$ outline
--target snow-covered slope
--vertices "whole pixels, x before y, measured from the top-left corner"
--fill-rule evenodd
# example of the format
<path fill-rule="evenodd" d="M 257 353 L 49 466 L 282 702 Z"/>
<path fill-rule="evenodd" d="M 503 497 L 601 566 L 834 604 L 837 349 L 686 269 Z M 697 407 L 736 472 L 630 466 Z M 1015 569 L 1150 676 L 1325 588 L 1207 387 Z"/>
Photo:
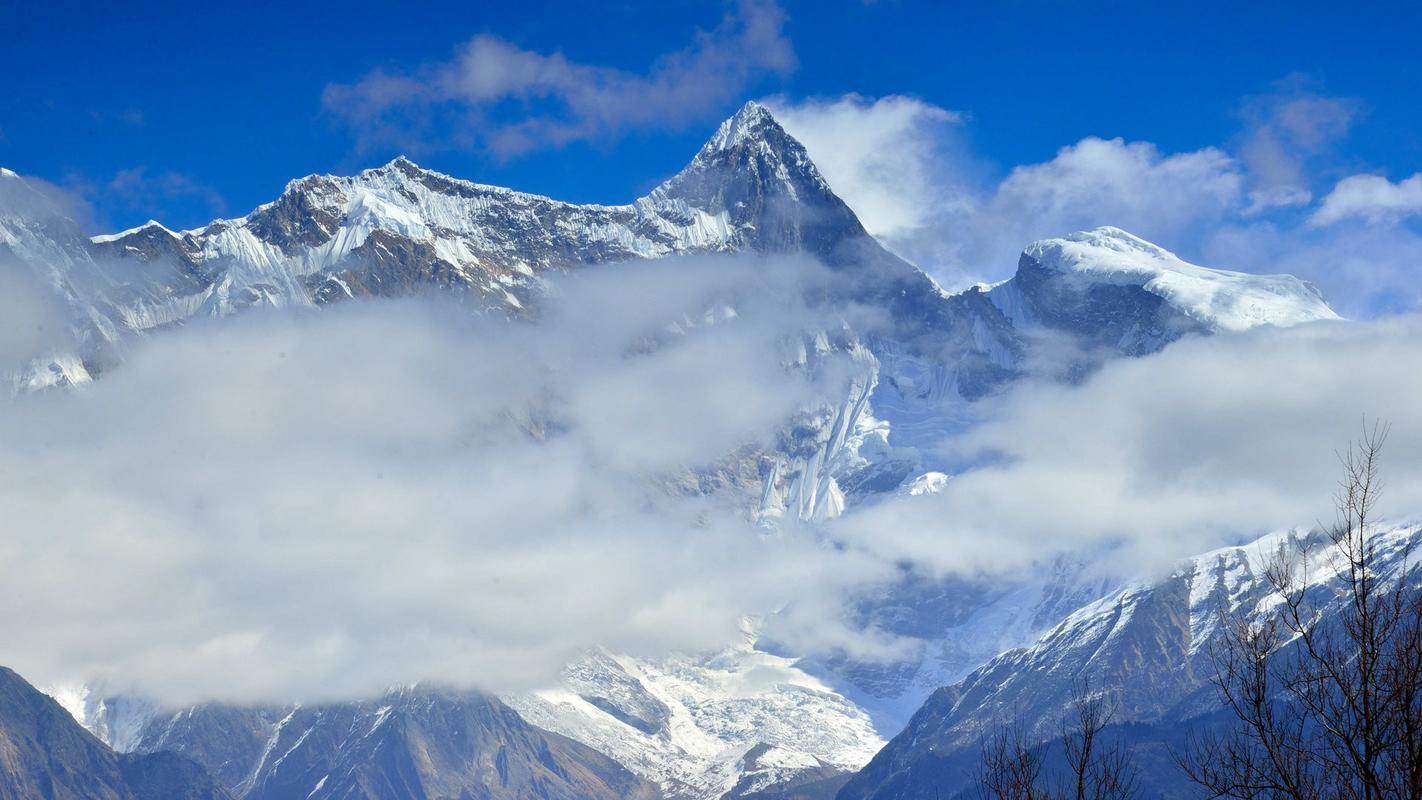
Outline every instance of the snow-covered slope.
<path fill-rule="evenodd" d="M 1013 724 L 1034 743 L 1055 737 L 1080 685 L 1111 693 L 1116 723 L 1167 725 L 1218 710 L 1209 678 L 1215 673 L 1209 647 L 1222 636 L 1221 621 L 1226 615 L 1259 618 L 1269 614 L 1279 603 L 1263 573 L 1270 561 L 1281 555 L 1321 587 L 1317 598 L 1333 597 L 1318 607 L 1324 617 L 1334 613 L 1343 596 L 1330 594 L 1338 579 L 1336 555 L 1324 532 L 1291 530 L 1268 535 L 1247 545 L 1217 549 L 1184 561 L 1166 576 L 1135 580 L 1069 614 L 1029 646 L 1004 651 L 957 684 L 936 691 L 897 737 L 843 790 L 842 799 L 915 797 L 937 785 L 948 798 L 964 787 L 984 735 Z M 1422 541 L 1422 527 L 1406 525 L 1374 533 L 1376 574 L 1385 580 L 1415 565 L 1407 558 Z"/>
<path fill-rule="evenodd" d="M 10 303 L 23 304 L 51 319 L 41 319 L 55 335 L 51 338 L 33 342 L 21 352 L 4 353 L 16 363 L 0 363 L 0 385 L 7 384 L 10 390 L 31 391 L 50 387 L 82 384 L 90 379 L 90 368 L 110 360 L 118 331 L 107 316 L 84 299 L 109 281 L 90 256 L 88 243 L 78 226 L 47 196 L 9 169 L 0 168 L 0 291 L 5 291 Z"/>
<path fill-rule="evenodd" d="M 1030 244 L 1022 255 L 1017 274 L 1011 280 L 988 289 L 986 294 L 1020 327 L 1040 326 L 1077 333 L 1091 342 L 1134 354 L 1151 352 L 1187 333 L 1235 332 L 1265 325 L 1284 327 L 1313 321 L 1339 319 L 1312 285 L 1291 275 L 1258 275 L 1206 268 L 1189 264 L 1168 251 L 1117 228 L 1103 227 Z"/>
<path fill-rule="evenodd" d="M 533 723 L 594 746 L 658 785 L 669 798 L 718 798 L 739 786 L 746 793 L 790 780 L 804 771 L 849 773 L 862 767 L 883 744 L 866 714 L 827 685 L 796 667 L 794 660 L 757 651 L 749 640 L 718 653 L 700 657 L 674 656 L 657 659 L 632 659 L 595 651 L 569 667 L 562 687 L 511 699 L 510 703 Z"/>

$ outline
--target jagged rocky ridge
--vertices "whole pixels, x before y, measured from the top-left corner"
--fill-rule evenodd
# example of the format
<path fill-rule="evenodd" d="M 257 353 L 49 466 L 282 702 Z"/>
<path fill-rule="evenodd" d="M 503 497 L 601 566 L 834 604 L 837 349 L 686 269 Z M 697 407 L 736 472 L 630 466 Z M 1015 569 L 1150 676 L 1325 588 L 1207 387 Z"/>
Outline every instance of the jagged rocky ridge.
<path fill-rule="evenodd" d="M 1106 358 L 1148 354 L 1183 336 L 1335 317 L 1310 286 L 1289 276 L 1253 276 L 1194 267 L 1122 231 L 1106 228 L 1031 245 L 1012 280 L 951 295 L 876 243 L 817 171 L 807 152 L 754 102 L 726 121 L 684 170 L 645 197 L 624 206 L 581 206 L 442 176 L 402 159 L 352 177 L 312 176 L 292 182 L 278 199 L 241 218 L 176 233 L 156 224 L 90 240 L 12 172 L 0 176 L 0 255 L 36 272 L 69 305 L 74 321 L 73 348 L 39 359 L 15 378 L 20 389 L 80 383 L 118 363 L 125 340 L 200 316 L 224 316 L 255 306 L 316 306 L 361 297 L 441 292 L 461 295 L 480 308 L 533 317 L 549 279 L 559 271 L 624 260 L 707 252 L 808 253 L 834 270 L 836 298 L 881 309 L 885 323 L 865 330 L 807 331 L 802 357 L 788 367 L 810 369 L 824 359 L 846 359 L 854 368 L 842 394 L 809 409 L 773 452 L 748 455 L 768 462 L 766 470 L 731 469 L 762 521 L 825 519 L 896 491 L 931 491 L 942 482 L 923 446 L 972 421 L 975 406 L 1035 366 L 1072 381 Z M 631 664 L 595 655 L 572 667 L 566 687 L 512 702 L 539 723 L 614 754 L 636 772 L 673 794 L 706 797 L 733 790 L 752 774 L 790 777 L 852 769 L 878 745 L 864 709 L 890 734 L 934 687 L 958 678 L 1002 648 L 1020 643 L 1110 587 L 1082 577 L 1077 565 L 1058 562 L 1012 586 L 905 584 L 869 601 L 863 613 L 924 644 L 920 657 L 891 667 L 787 662 L 777 682 L 749 696 L 725 692 L 710 676 L 753 669 L 766 655 L 743 647 L 665 664 Z M 744 732 L 722 724 L 732 715 L 783 712 L 785 697 L 798 701 L 794 724 Z M 655 675 L 695 675 L 691 696 L 669 699 Z M 661 725 L 679 706 L 700 712 L 681 725 Z M 847 733 L 839 737 L 809 736 L 828 727 Z M 131 718 L 126 729 L 142 729 L 151 721 Z M 1041 352 L 1072 354 L 1052 363 Z"/>

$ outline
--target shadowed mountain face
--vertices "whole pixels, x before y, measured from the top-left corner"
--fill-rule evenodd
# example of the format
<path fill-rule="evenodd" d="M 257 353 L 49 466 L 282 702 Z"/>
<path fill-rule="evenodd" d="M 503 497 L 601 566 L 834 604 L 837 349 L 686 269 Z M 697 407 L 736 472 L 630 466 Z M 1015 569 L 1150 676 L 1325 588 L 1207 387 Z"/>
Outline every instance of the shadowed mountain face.
<path fill-rule="evenodd" d="M 160 752 L 147 755 L 117 754 L 84 729 L 55 701 L 32 687 L 14 672 L 0 666 L 0 797 L 4 800 L 148 800 L 231 800 L 198 763 L 172 753 Z"/>

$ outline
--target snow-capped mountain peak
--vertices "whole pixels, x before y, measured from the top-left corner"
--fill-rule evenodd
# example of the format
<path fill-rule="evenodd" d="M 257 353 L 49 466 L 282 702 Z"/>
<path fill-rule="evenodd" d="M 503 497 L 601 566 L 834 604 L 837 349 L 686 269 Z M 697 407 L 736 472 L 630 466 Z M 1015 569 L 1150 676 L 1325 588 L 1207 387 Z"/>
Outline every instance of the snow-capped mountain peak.
<path fill-rule="evenodd" d="M 855 216 L 831 190 L 803 145 L 787 133 L 766 107 L 751 100 L 732 117 L 723 122 L 686 168 L 659 186 L 645 199 L 653 203 L 682 202 L 710 213 L 727 213 L 733 222 L 746 222 L 770 215 L 769 239 L 781 245 L 785 231 L 775 229 L 787 226 L 804 227 L 807 220 L 794 208 L 803 206 L 828 212 L 832 223 L 840 232 L 867 236 Z M 788 249 L 782 245 L 768 249 Z"/>
<path fill-rule="evenodd" d="M 1286 326 L 1324 319 L 1338 319 L 1314 286 L 1291 275 L 1261 275 L 1206 268 L 1185 262 L 1169 251 L 1118 228 L 1106 226 L 1032 243 L 1023 253 L 1043 269 L 1066 280 L 1077 280 L 1082 287 L 1105 285 L 1139 286 L 1187 315 L 1218 331 L 1239 331 L 1263 325 Z"/>
<path fill-rule="evenodd" d="M 754 100 L 746 102 L 737 113 L 722 123 L 716 132 L 703 148 L 703 152 L 728 150 L 756 138 L 764 138 L 767 129 L 780 129 L 779 125 L 767 107 Z"/>
<path fill-rule="evenodd" d="M 150 230 L 163 233 L 176 238 L 180 238 L 180 234 L 169 229 L 156 220 L 151 219 L 143 224 L 115 234 L 107 234 L 90 237 L 91 241 L 97 244 L 108 243 Z"/>
<path fill-rule="evenodd" d="M 1016 273 L 1009 281 L 974 289 L 988 299 L 1020 330 L 1046 329 L 1074 336 L 1085 349 L 1132 355 L 1150 354 L 1185 335 L 1241 331 L 1262 326 L 1284 327 L 1314 321 L 1339 319 L 1312 284 L 1291 275 L 1260 275 L 1201 267 L 1185 261 L 1165 249 L 1115 227 L 1103 227 L 1031 243 L 1023 252 Z"/>
<path fill-rule="evenodd" d="M 1031 245 L 1011 281 L 951 295 L 877 243 L 827 184 L 803 147 L 758 103 L 749 103 L 719 129 L 683 170 L 643 198 L 623 205 L 581 205 L 445 176 L 402 157 L 352 176 L 312 175 L 289 182 L 279 197 L 241 217 L 178 233 L 152 224 L 111 236 L 83 237 L 76 225 L 9 224 L 5 186 L 24 183 L 12 173 L 0 179 L 0 243 L 29 263 L 45 265 L 77 311 L 85 360 L 41 362 L 43 386 L 86 379 L 91 365 L 108 368 L 101 345 L 203 316 L 225 316 L 252 305 L 321 305 L 364 296 L 396 296 L 437 289 L 515 314 L 537 305 L 548 273 L 611 262 L 708 252 L 791 253 L 819 259 L 834 272 L 833 293 L 859 308 L 876 309 L 860 331 L 808 331 L 794 368 L 812 371 L 833 357 L 845 380 L 797 416 L 775 448 L 754 454 L 756 469 L 733 485 L 760 520 L 823 520 L 861 502 L 899 490 L 910 496 L 937 491 L 949 479 L 931 459 L 935 442 L 973 417 L 969 407 L 1023 375 L 1040 327 L 1081 339 L 1084 351 L 1109 357 L 1150 353 L 1187 334 L 1236 329 L 1238 320 L 1286 324 L 1289 301 L 1301 317 L 1334 318 L 1307 284 L 1285 276 L 1259 277 L 1198 268 L 1121 230 L 1104 228 Z M 798 774 L 841 773 L 866 761 L 880 742 L 866 709 L 870 700 L 893 721 L 944 675 L 958 676 L 1005 644 L 1032 636 L 1079 588 L 1067 577 L 1042 588 L 985 595 L 972 586 L 952 595 L 939 586 L 908 587 L 885 611 L 904 635 L 925 640 L 924 662 L 811 677 L 814 667 L 745 647 L 712 656 L 635 660 L 611 656 L 574 665 L 562 686 L 511 702 L 535 722 L 614 755 L 636 774 L 691 797 L 713 798 Z M 938 625 L 931 620 L 946 598 L 963 597 L 962 624 Z M 1273 292 L 1274 303 L 1255 316 L 1227 302 Z M 736 676 L 771 674 L 778 679 L 742 690 Z M 976 635 L 991 623 L 994 637 Z"/>

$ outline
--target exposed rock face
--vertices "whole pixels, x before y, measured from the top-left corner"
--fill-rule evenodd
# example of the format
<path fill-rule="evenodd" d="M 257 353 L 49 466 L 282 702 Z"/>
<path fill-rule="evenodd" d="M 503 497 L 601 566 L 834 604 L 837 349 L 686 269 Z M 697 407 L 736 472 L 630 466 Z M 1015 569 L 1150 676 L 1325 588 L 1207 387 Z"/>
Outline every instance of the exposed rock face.
<path fill-rule="evenodd" d="M 144 714 L 133 741 L 126 742 L 125 746 L 135 752 L 177 751 L 205 766 L 216 780 L 238 797 L 246 794 L 269 753 L 276 728 L 291 710 L 275 708 L 243 708 L 225 705 L 207 705 L 168 715 L 154 716 L 151 710 Z"/>
<path fill-rule="evenodd" d="M 70 714 L 55 701 L 32 687 L 14 672 L 0 666 L 0 798 L 7 800 L 149 800 L 156 798 L 179 800 L 230 800 L 230 798 L 197 763 L 172 753 L 163 752 L 146 755 L 117 754 L 78 724 Z"/>

